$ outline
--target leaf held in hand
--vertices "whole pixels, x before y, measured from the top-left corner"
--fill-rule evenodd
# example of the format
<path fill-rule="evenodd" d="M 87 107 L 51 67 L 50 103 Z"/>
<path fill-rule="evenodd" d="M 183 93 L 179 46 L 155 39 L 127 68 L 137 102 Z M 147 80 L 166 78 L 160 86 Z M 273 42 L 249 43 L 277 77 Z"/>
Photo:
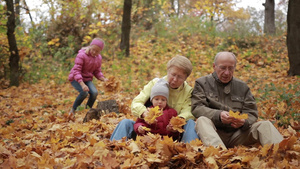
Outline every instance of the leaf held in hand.
<path fill-rule="evenodd" d="M 229 112 L 229 116 L 233 117 L 237 119 L 247 119 L 248 118 L 248 114 L 240 114 L 240 112 L 236 111 L 238 112 L 233 112 L 231 109 Z"/>
<path fill-rule="evenodd" d="M 142 126 L 143 130 L 147 131 L 151 131 L 151 129 L 144 126 L 143 127 Z"/>
<path fill-rule="evenodd" d="M 185 119 L 182 118 L 178 116 L 174 117 L 176 116 L 173 116 L 170 121 L 171 126 L 172 124 L 172 129 L 181 133 L 185 130 L 182 128 L 182 126 L 186 124 L 186 123 Z"/>
<path fill-rule="evenodd" d="M 148 114 L 144 119 L 148 124 L 152 124 L 154 123 L 156 118 L 162 115 L 163 113 L 159 108 L 157 105 L 156 107 L 152 108 L 149 109 L 149 113 Z"/>

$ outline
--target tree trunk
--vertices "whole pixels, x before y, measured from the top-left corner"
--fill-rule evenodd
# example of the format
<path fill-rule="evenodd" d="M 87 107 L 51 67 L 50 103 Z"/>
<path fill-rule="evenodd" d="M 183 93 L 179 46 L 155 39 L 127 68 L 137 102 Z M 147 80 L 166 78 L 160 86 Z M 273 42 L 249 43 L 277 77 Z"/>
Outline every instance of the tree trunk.
<path fill-rule="evenodd" d="M 177 0 L 178 4 L 176 5 L 178 6 L 177 13 L 178 18 L 180 14 L 180 6 L 181 8 L 180 4 L 180 0 Z"/>
<path fill-rule="evenodd" d="M 103 115 L 114 112 L 115 113 L 119 114 L 119 108 L 118 104 L 116 100 L 108 100 L 104 101 L 98 102 L 97 108 L 96 109 L 92 108 L 86 113 L 86 115 L 83 120 L 83 123 L 87 122 L 93 119 L 99 120 L 101 116 L 102 115 Z"/>
<path fill-rule="evenodd" d="M 7 36 L 9 44 L 10 58 L 9 57 L 10 75 L 10 86 L 19 86 L 19 63 L 20 57 L 19 57 L 17 45 L 15 35 L 15 26 L 16 28 L 15 22 L 15 18 L 14 5 L 13 0 L 5 0 L 7 5 L 8 20 L 7 23 Z"/>
<path fill-rule="evenodd" d="M 127 58 L 128 57 L 130 53 L 130 38 L 131 20 L 131 14 L 132 0 L 124 0 L 123 14 L 122 25 L 122 30 L 121 39 L 120 48 L 121 50 L 125 50 L 125 54 Z"/>
<path fill-rule="evenodd" d="M 16 13 L 15 18 L 16 16 L 16 25 L 20 25 L 21 24 L 20 17 L 20 0 L 15 0 Z"/>
<path fill-rule="evenodd" d="M 264 29 L 264 33 L 268 35 L 274 35 L 276 30 L 275 27 L 275 3 L 274 1 L 276 0 L 266 0 L 265 5 L 264 3 L 265 9 L 265 14 Z"/>
<path fill-rule="evenodd" d="M 290 65 L 290 69 L 288 71 L 288 75 L 292 76 L 296 75 L 300 75 L 300 46 L 299 48 L 300 42 L 300 17 L 299 13 L 300 9 L 300 4 L 299 0 L 289 0 L 288 8 L 287 21 L 287 40 L 288 56 Z"/>

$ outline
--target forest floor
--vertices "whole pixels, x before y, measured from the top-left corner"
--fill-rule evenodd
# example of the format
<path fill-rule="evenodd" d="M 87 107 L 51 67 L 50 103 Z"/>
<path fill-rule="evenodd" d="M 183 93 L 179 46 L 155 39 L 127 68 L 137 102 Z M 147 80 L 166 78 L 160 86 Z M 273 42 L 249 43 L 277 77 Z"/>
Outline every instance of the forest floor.
<path fill-rule="evenodd" d="M 286 55 L 274 54 L 265 56 L 253 53 L 242 53 L 237 56 L 239 60 L 235 76 L 247 82 L 257 100 L 260 119 L 270 120 L 285 138 L 280 144 L 272 145 L 254 145 L 250 147 L 239 146 L 225 150 L 218 148 L 203 146 L 201 140 L 195 140 L 187 144 L 175 141 L 166 137 L 162 139 L 156 135 L 149 135 L 132 140 L 108 141 L 118 122 L 125 118 L 136 120 L 130 113 L 130 105 L 132 100 L 150 79 L 163 76 L 165 72 L 155 66 L 165 65 L 172 55 L 156 56 L 148 51 L 142 51 L 140 56 L 116 61 L 104 60 L 103 72 L 111 79 L 107 82 L 94 81 L 99 90 L 98 101 L 116 99 L 119 105 L 120 114 L 112 113 L 101 116 L 100 120 L 93 120 L 83 124 L 83 118 L 88 110 L 82 107 L 77 111 L 74 119 L 69 119 L 67 115 L 77 94 L 69 82 L 57 84 L 54 79 L 46 79 L 34 84 L 23 83 L 18 87 L 4 88 L 0 90 L 0 168 L 131 168 L 273 168 L 300 168 L 300 143 L 299 122 L 300 98 L 299 100 L 300 77 L 287 77 L 288 64 Z M 206 57 L 213 54 L 198 52 L 197 57 L 190 57 L 194 67 L 193 73 L 187 80 L 192 87 L 197 78 L 212 72 L 212 57 Z M 112 69 L 117 65 L 122 65 L 127 69 L 131 69 L 130 74 L 121 74 L 122 68 Z M 133 49 L 133 55 L 137 55 L 142 48 L 138 45 L 139 49 Z M 269 45 L 263 48 L 268 50 Z M 154 57 L 148 57 L 151 53 Z M 127 83 L 130 77 L 131 81 Z"/>

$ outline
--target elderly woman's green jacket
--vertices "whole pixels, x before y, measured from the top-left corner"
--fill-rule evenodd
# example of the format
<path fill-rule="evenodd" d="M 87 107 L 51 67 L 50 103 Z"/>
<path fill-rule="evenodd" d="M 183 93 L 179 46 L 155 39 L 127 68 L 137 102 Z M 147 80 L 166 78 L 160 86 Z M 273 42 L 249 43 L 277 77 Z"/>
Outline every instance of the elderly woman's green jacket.
<path fill-rule="evenodd" d="M 178 114 L 178 116 L 183 117 L 186 121 L 190 119 L 194 119 L 194 117 L 191 112 L 191 95 L 193 88 L 185 81 L 179 88 L 175 89 L 169 88 L 169 98 L 167 102 L 168 106 L 176 110 Z M 145 104 L 149 99 L 150 97 L 151 90 L 154 85 L 158 80 L 158 78 L 154 78 L 156 79 L 151 80 L 148 84 L 144 86 L 143 90 L 139 93 L 139 95 L 134 98 L 131 105 L 131 110 L 133 114 L 134 115 L 140 118 L 141 118 L 142 113 L 147 110 Z M 167 76 L 164 77 L 164 79 L 167 80 Z"/>

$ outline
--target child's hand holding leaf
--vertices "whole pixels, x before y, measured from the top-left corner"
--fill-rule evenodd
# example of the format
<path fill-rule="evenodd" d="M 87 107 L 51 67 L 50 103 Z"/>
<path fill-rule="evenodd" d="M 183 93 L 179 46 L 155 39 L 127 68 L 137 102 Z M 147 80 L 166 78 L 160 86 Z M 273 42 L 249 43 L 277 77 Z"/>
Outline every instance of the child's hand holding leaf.
<path fill-rule="evenodd" d="M 181 133 L 185 130 L 181 127 L 184 126 L 186 123 L 185 119 L 182 118 L 178 116 L 173 116 L 170 121 L 168 127 L 170 124 L 171 130 L 171 131 L 176 132 L 176 131 Z"/>
<path fill-rule="evenodd" d="M 138 127 L 138 132 L 142 134 L 144 134 L 148 131 L 151 131 L 151 129 L 141 125 L 141 126 Z"/>
<path fill-rule="evenodd" d="M 144 119 L 146 123 L 151 124 L 155 123 L 156 122 L 156 118 L 162 115 L 163 114 L 162 109 L 161 111 L 157 105 L 156 107 L 152 108 L 149 109 L 149 113 L 147 115 Z"/>

